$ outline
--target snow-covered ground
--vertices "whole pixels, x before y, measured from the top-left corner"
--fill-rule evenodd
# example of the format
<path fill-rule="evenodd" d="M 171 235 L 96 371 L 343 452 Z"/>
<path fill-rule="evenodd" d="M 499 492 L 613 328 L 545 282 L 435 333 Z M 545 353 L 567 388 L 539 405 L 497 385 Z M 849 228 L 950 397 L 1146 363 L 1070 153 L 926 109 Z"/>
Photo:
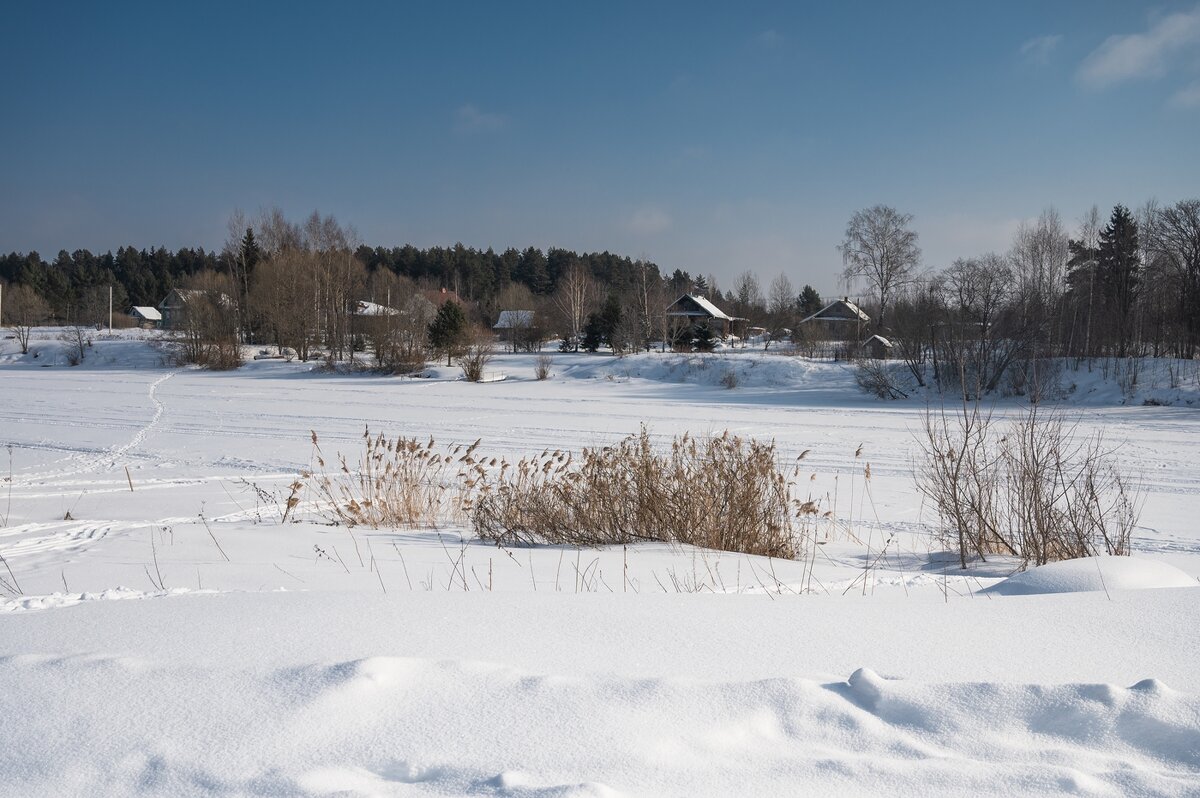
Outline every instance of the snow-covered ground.
<path fill-rule="evenodd" d="M 1200 384 L 1192 364 L 1146 363 L 1132 393 L 1098 367 L 1064 372 L 1067 411 L 1084 432 L 1100 431 L 1140 481 L 1145 501 L 1132 560 L 1079 561 L 1009 577 L 1016 565 L 1000 559 L 962 573 L 942 549 L 911 479 L 923 399 L 886 403 L 862 395 L 848 366 L 742 349 L 695 357 L 554 355 L 553 378 L 536 382 L 532 355 L 501 355 L 489 368 L 504 381 L 465 384 L 455 368 L 433 367 L 424 380 L 322 372 L 307 364 L 261 359 L 227 374 L 172 368 L 144 331 L 95 340 L 82 366 L 71 368 L 53 335 L 34 341 L 35 359 L 0 337 L 0 470 L 0 572 L 16 588 L 0 599 L 0 793 L 8 795 L 351 795 L 1198 794 L 1200 784 Z M 804 563 L 649 544 L 603 550 L 548 547 L 500 549 L 472 539 L 470 528 L 346 530 L 304 513 L 283 523 L 279 506 L 299 472 L 313 465 L 312 432 L 325 453 L 357 458 L 363 429 L 466 445 L 509 458 L 613 442 L 645 424 L 655 440 L 724 431 L 775 440 L 789 462 L 806 449 L 804 482 L 838 517 Z M 1015 398 L 996 405 L 1001 417 L 1021 412 Z"/>

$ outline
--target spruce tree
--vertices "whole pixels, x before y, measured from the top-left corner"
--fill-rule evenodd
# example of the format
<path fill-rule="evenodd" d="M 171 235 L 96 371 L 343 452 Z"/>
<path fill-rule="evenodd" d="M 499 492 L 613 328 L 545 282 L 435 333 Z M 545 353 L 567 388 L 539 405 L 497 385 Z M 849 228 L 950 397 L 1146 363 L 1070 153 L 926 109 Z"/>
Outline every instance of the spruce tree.
<path fill-rule="evenodd" d="M 701 352 L 709 352 L 713 351 L 715 344 L 713 332 L 707 322 L 703 322 L 696 326 L 692 343 L 694 350 Z"/>
<path fill-rule="evenodd" d="M 588 352 L 593 353 L 597 351 L 604 341 L 603 323 L 599 314 L 595 313 L 590 313 L 584 326 L 582 338 L 580 344 L 581 348 Z"/>
<path fill-rule="evenodd" d="M 1139 284 L 1141 266 L 1138 245 L 1138 226 L 1128 209 L 1118 204 L 1113 210 L 1109 223 L 1100 233 L 1097 254 L 1097 283 L 1108 305 L 1108 310 L 1114 321 L 1119 356 L 1124 356 L 1133 334 L 1131 322 L 1132 311 Z"/>
<path fill-rule="evenodd" d="M 431 346 L 437 351 L 444 351 L 447 356 L 447 366 L 452 365 L 452 358 L 455 351 L 460 348 L 467 333 L 468 325 L 466 317 L 458 303 L 448 299 L 440 306 L 434 319 L 429 326 L 428 335 Z"/>
<path fill-rule="evenodd" d="M 820 311 L 823 306 L 822 300 L 819 293 L 810 285 L 805 284 L 799 296 L 798 301 L 799 310 L 803 317 L 807 317 Z"/>

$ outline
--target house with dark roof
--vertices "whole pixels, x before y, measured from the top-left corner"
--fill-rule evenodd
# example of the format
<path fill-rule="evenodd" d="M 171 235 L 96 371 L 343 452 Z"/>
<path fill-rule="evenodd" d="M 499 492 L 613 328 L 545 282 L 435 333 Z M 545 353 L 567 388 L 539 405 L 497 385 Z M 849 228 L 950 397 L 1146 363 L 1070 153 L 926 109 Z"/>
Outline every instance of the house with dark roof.
<path fill-rule="evenodd" d="M 724 338 L 732 334 L 735 323 L 744 320 L 728 315 L 705 297 L 694 294 L 683 294 L 666 308 L 666 315 L 676 329 L 687 327 L 694 328 L 706 323 L 715 337 Z"/>
<path fill-rule="evenodd" d="M 233 302 L 227 294 L 211 289 L 187 289 L 173 288 L 156 308 L 161 313 L 161 325 L 163 329 L 174 330 L 183 329 L 187 324 L 189 309 L 202 313 L 208 309 L 225 310 L 233 309 Z"/>
<path fill-rule="evenodd" d="M 530 310 L 505 310 L 500 312 L 499 317 L 493 329 L 502 335 L 513 351 L 533 351 L 540 348 L 544 338 L 543 332 L 538 325 L 535 311 Z"/>
<path fill-rule="evenodd" d="M 161 326 L 163 319 L 162 315 L 157 308 L 150 306 L 132 306 L 129 311 L 128 314 L 133 324 L 144 329 L 153 329 Z"/>
<path fill-rule="evenodd" d="M 871 320 L 869 316 L 856 305 L 845 297 L 828 304 L 820 310 L 801 320 L 801 324 L 813 322 L 869 324 Z"/>

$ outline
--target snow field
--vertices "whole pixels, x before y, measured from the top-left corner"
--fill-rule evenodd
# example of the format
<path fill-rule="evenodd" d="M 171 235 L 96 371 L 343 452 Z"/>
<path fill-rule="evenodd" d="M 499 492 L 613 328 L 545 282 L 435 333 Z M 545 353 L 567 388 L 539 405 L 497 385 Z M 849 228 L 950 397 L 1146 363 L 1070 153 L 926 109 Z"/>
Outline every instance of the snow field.
<path fill-rule="evenodd" d="M 457 369 L 431 368 L 427 380 L 320 374 L 304 364 L 259 361 L 225 374 L 165 368 L 141 332 L 95 343 L 91 366 L 53 366 L 54 340 L 34 362 L 0 347 L 0 471 L 13 477 L 0 485 L 0 551 L 21 589 L 0 599 L 0 792 L 15 795 L 486 795 L 971 794 L 1190 795 L 1200 792 L 1200 622 L 1200 534 L 1194 522 L 1200 484 L 1200 413 L 1187 405 L 1200 390 L 1172 387 L 1171 407 L 1127 403 L 1096 373 L 1078 372 L 1067 405 L 1083 432 L 1101 431 L 1144 486 L 1146 507 L 1134 542 L 1136 558 L 1062 563 L 1010 577 L 1015 564 L 1000 557 L 962 573 L 944 553 L 911 482 L 913 435 L 923 402 L 882 403 L 859 394 L 848 367 L 738 350 L 700 359 L 652 354 L 626 358 L 556 354 L 551 381 L 534 381 L 532 355 L 501 356 L 502 382 L 474 386 L 455 380 Z M 281 523 L 276 502 L 311 460 L 310 430 L 326 452 L 357 459 L 363 427 L 450 444 L 483 439 L 482 451 L 508 457 L 611 443 L 645 423 L 657 441 L 723 431 L 775 440 L 786 463 L 808 449 L 798 485 L 837 513 L 804 563 L 654 544 L 597 550 L 551 547 L 500 549 L 472 540 L 469 528 L 346 530 L 302 511 L 300 523 Z M 997 405 L 1000 419 L 1020 411 L 1019 399 Z M 738 389 L 720 387 L 727 369 L 738 370 Z M 1143 391 L 1165 391 L 1146 368 Z"/>

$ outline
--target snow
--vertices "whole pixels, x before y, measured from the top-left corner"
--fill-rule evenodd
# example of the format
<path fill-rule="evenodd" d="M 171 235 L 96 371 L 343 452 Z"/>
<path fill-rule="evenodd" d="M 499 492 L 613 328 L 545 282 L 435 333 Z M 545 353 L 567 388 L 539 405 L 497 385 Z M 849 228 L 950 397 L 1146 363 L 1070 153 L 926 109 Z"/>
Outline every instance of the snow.
<path fill-rule="evenodd" d="M 553 354 L 553 379 L 536 381 L 533 354 L 497 355 L 504 382 L 466 384 L 458 368 L 434 364 L 423 380 L 325 372 L 310 364 L 262 359 L 227 374 L 167 367 L 152 330 L 98 333 L 82 365 L 69 368 L 54 332 L 39 331 L 28 357 L 0 337 L 0 445 L 0 515 L 0 577 L 20 584 L 0 599 L 0 793 L 7 795 L 915 795 L 1195 795 L 1200 782 L 1200 532 L 1194 520 L 1200 481 L 1200 389 L 1180 364 L 1146 362 L 1132 393 L 1099 367 L 1064 370 L 1064 406 L 1082 433 L 1100 432 L 1143 486 L 1145 508 L 1134 541 L 1135 556 L 1053 564 L 1014 575 L 1021 564 L 997 557 L 963 571 L 945 551 L 911 482 L 914 439 L 928 397 L 885 403 L 859 393 L 850 366 L 737 348 L 705 356 Z M 612 443 L 645 425 L 658 446 L 683 433 L 732 432 L 774 440 L 785 463 L 807 451 L 801 481 L 836 513 L 803 563 L 655 544 L 597 549 L 546 546 L 506 549 L 477 542 L 460 520 L 432 529 L 348 529 L 327 524 L 306 504 L 284 523 L 278 506 L 298 472 L 313 466 L 311 431 L 327 457 L 357 458 L 363 429 L 461 443 L 507 458 Z M 997 401 L 1000 420 L 1022 412 L 1022 398 Z M 738 374 L 737 389 L 721 387 L 727 370 Z M 1157 394 L 1173 406 L 1142 406 Z"/>
<path fill-rule="evenodd" d="M 1020 595 L 1162 588 L 1196 587 L 1200 582 L 1181 570 L 1167 563 L 1144 559 L 1140 557 L 1114 557 L 1102 556 L 1049 563 L 1011 576 L 988 588 L 989 592 L 1004 595 Z"/>

